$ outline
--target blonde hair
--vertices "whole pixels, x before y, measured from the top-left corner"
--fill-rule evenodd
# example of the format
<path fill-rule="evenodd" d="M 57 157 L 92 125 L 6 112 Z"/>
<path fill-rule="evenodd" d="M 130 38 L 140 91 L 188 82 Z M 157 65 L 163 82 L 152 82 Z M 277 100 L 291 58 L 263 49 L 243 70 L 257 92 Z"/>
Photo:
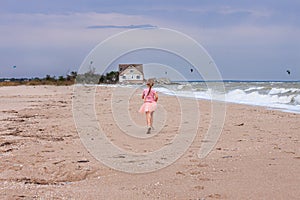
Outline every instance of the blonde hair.
<path fill-rule="evenodd" d="M 146 85 L 148 85 L 152 87 L 154 84 L 154 80 L 152 79 L 148 79 Z"/>

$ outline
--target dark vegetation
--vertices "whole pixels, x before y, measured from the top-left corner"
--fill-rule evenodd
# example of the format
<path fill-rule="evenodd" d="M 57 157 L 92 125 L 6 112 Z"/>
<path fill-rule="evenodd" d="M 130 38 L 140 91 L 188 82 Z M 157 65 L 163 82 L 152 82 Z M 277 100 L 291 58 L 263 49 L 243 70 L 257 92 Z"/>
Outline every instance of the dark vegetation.
<path fill-rule="evenodd" d="M 36 77 L 34 78 L 0 78 L 0 86 L 7 86 L 28 85 L 55 85 L 59 86 L 66 85 L 73 85 L 74 83 L 91 84 L 99 84 L 103 83 L 108 84 L 114 84 L 118 82 L 118 78 L 119 72 L 115 71 L 112 71 L 103 75 L 96 74 L 94 71 L 90 70 L 90 71 L 84 74 L 77 74 L 77 72 L 73 71 L 72 72 L 65 76 L 58 76 L 58 77 L 47 75 L 43 78 Z"/>

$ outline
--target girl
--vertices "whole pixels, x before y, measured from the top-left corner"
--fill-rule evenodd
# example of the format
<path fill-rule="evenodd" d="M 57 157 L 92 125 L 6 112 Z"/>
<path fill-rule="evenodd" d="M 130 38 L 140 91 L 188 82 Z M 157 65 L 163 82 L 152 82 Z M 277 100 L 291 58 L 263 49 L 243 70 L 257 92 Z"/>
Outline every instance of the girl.
<path fill-rule="evenodd" d="M 152 89 L 153 84 L 154 86 L 154 81 L 150 79 L 149 79 L 146 84 L 148 88 L 144 90 L 142 94 L 142 99 L 145 101 L 139 110 L 140 113 L 144 113 L 146 114 L 147 132 L 148 133 L 150 133 L 152 127 L 153 121 L 153 113 L 155 110 L 157 106 L 157 104 L 158 96 L 156 91 Z"/>

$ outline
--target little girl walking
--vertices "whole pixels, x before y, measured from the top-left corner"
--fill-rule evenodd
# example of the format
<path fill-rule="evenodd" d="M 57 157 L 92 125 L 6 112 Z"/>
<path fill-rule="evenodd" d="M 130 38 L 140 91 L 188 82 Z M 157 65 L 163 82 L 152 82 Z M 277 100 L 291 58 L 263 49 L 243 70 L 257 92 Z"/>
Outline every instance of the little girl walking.
<path fill-rule="evenodd" d="M 139 110 L 140 113 L 145 113 L 146 115 L 147 130 L 147 134 L 149 134 L 151 130 L 152 127 L 153 129 L 153 114 L 157 107 L 157 103 L 158 97 L 157 92 L 153 89 L 152 88 L 154 84 L 154 81 L 151 79 L 149 79 L 146 84 L 148 88 L 144 90 L 142 94 L 142 99 L 145 101 Z"/>

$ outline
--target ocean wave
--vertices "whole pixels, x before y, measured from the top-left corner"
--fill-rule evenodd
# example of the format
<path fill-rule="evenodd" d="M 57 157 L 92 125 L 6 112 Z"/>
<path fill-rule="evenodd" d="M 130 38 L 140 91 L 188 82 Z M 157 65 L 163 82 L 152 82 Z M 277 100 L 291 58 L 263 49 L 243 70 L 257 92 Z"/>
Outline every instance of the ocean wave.
<path fill-rule="evenodd" d="M 244 103 L 251 104 L 267 106 L 271 106 L 274 104 L 291 104 L 293 99 L 295 99 L 295 96 L 296 95 L 290 95 L 284 96 L 265 94 L 260 94 L 259 92 L 255 91 L 256 92 L 247 93 L 242 90 L 237 89 L 237 90 L 232 91 L 227 94 L 226 93 L 226 98 L 228 101 Z M 293 101 L 296 102 L 295 100 Z"/>
<path fill-rule="evenodd" d="M 226 89 L 225 94 L 222 89 L 218 88 L 218 84 L 214 87 L 208 88 L 208 85 L 204 82 L 195 82 L 191 83 L 180 83 L 164 85 L 156 85 L 155 88 L 158 92 L 168 95 L 182 97 L 201 99 L 222 101 L 234 103 L 251 105 L 268 107 L 269 108 L 278 109 L 284 111 L 296 113 L 300 113 L 300 86 L 299 82 L 294 83 L 276 82 L 240 82 L 224 83 L 225 89 Z M 145 85 L 123 85 L 118 84 L 114 85 L 104 85 L 107 87 L 129 87 L 138 88 L 145 87 Z"/>
<path fill-rule="evenodd" d="M 294 88 L 272 88 L 269 93 L 270 95 L 279 94 L 291 93 L 295 93 L 300 92 L 300 89 Z"/>
<path fill-rule="evenodd" d="M 244 90 L 247 92 L 258 90 L 261 90 L 265 88 L 263 87 L 251 87 L 247 89 Z"/>
<path fill-rule="evenodd" d="M 268 107 L 296 113 L 300 113 L 300 88 L 293 88 L 275 87 L 274 83 L 265 83 L 265 85 L 259 82 L 259 86 L 254 85 L 254 86 L 249 85 L 249 83 L 245 84 L 245 83 L 239 85 L 235 83 L 231 85 L 227 83 L 226 87 L 225 100 L 227 102 L 260 106 Z M 210 88 L 205 88 L 204 84 L 202 83 L 198 85 L 194 83 L 193 85 L 178 85 L 172 88 L 159 88 L 158 91 L 170 95 L 175 95 L 183 97 L 187 97 L 201 99 L 212 100 L 225 101 L 221 94 L 217 91 Z"/>

